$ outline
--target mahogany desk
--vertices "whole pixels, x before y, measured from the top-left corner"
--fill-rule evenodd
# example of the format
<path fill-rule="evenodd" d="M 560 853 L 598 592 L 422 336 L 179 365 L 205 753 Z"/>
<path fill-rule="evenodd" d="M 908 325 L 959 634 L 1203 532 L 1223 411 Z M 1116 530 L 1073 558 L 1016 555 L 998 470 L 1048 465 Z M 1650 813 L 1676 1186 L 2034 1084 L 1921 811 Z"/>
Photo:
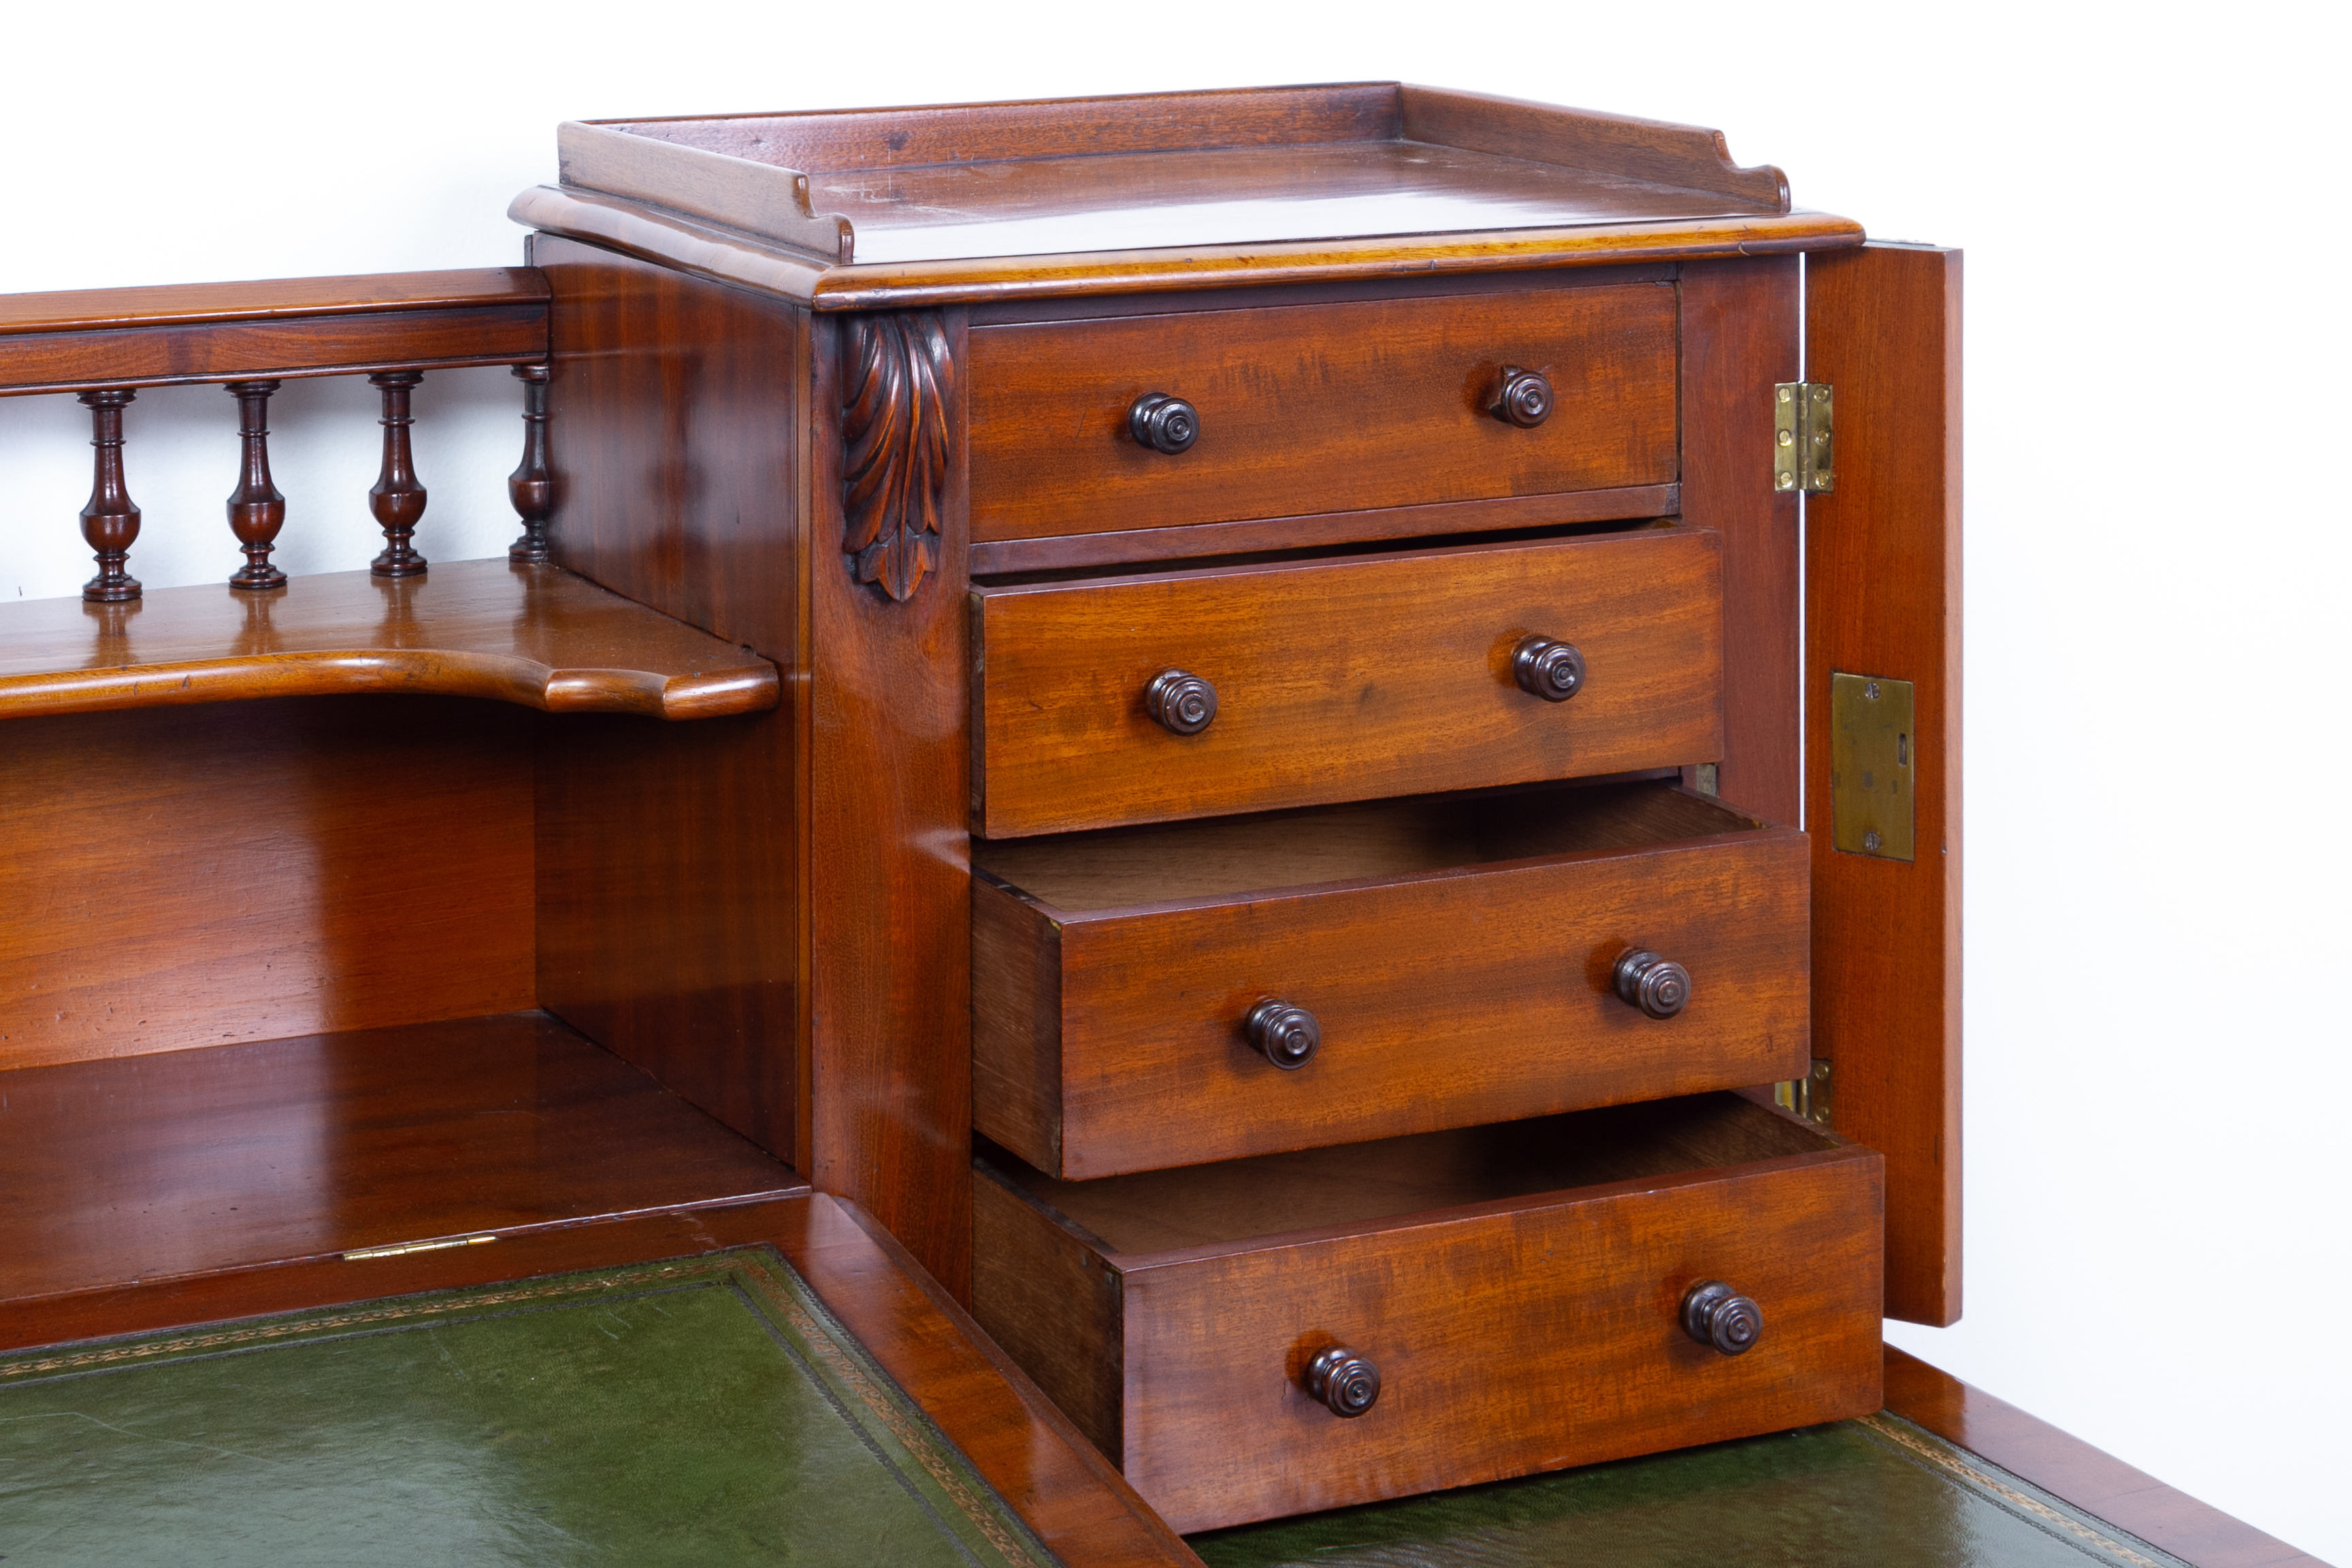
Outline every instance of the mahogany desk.
<path fill-rule="evenodd" d="M 15 1347 L 771 1240 L 833 1301 L 809 1226 L 847 1237 L 900 1315 L 835 1310 L 1045 1537 L 1076 1561 L 1183 1560 L 1170 1526 L 1197 1531 L 1868 1416 L 1884 1400 L 1881 1314 L 1948 1323 L 1959 1313 L 1958 258 L 1795 207 L 1778 169 L 1734 165 L 1715 132 L 1383 82 L 1131 99 L 567 125 L 561 183 L 518 197 L 533 265 L 479 272 L 24 297 L 0 304 L 0 392 L 74 391 L 92 413 L 91 580 L 80 603 L 3 605 L 0 990 L 0 1304 Z M 287 377 L 365 373 L 383 398 L 382 552 L 368 573 L 288 581 L 270 558 L 290 508 L 268 473 L 268 399 Z M 220 584 L 143 592 L 130 442 L 143 386 L 223 384 L 236 458 Z M 425 374 L 511 364 L 525 416 L 509 561 L 436 563 L 410 395 Z"/>

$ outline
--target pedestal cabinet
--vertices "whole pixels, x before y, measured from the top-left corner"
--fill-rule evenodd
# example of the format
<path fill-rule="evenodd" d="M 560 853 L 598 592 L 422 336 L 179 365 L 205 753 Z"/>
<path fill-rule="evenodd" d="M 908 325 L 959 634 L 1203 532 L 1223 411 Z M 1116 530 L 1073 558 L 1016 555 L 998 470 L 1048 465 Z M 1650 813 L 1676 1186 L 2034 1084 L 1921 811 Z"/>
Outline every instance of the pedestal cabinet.
<path fill-rule="evenodd" d="M 1938 1323 L 1958 1315 L 1958 256 L 1870 243 L 1853 221 L 1793 208 L 1779 170 L 1734 166 L 1715 132 L 1391 83 L 1052 102 L 572 124 L 560 132 L 563 182 L 516 200 L 549 286 L 555 559 L 576 573 L 773 660 L 784 679 L 776 710 L 728 727 L 569 726 L 540 852 L 580 898 L 541 900 L 542 1005 L 881 1218 L 1179 1529 L 1196 1529 L 1837 1418 L 1878 1407 L 1881 1312 Z"/>

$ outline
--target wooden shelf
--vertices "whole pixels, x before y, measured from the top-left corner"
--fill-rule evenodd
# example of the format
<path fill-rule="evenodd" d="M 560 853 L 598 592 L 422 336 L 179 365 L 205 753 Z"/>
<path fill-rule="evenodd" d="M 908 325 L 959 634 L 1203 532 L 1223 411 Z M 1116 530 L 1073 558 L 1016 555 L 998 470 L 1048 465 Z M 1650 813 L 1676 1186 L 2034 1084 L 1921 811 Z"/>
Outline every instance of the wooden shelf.
<path fill-rule="evenodd" d="M 796 1173 L 544 1013 L 516 1014 L 165 1053 L 0 1073 L 0 1300 L 16 1300 L 388 1247 L 803 1192 Z"/>
<path fill-rule="evenodd" d="M 121 605 L 58 599 L 0 605 L 0 718 L 289 696 L 374 691 L 493 699 L 551 711 L 620 712 L 682 721 L 756 711 L 776 706 L 781 681 L 769 660 L 613 593 L 557 566 L 520 566 L 495 559 L 437 564 L 421 577 L 390 581 L 363 571 L 294 578 L 283 588 L 256 594 L 219 584 L 160 590 Z"/>

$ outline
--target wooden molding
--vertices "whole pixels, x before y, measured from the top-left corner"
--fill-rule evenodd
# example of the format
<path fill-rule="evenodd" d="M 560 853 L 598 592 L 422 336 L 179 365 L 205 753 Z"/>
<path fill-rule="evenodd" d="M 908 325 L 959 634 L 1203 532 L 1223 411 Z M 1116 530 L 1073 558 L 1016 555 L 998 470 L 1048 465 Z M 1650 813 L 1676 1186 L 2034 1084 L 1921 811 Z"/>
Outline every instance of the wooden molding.
<path fill-rule="evenodd" d="M 950 439 L 950 412 L 955 395 L 955 367 L 943 320 L 934 312 L 855 315 L 846 322 L 842 393 L 844 549 L 853 576 L 900 602 L 909 599 L 926 574 L 939 570 L 940 516 L 949 479 Z"/>

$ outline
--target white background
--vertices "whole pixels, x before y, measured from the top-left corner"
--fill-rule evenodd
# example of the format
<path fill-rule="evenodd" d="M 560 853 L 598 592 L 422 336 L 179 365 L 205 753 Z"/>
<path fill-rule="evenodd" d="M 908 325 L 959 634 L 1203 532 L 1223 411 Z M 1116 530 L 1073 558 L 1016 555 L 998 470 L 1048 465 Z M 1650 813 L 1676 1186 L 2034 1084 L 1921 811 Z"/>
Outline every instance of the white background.
<path fill-rule="evenodd" d="M 1801 205 L 1856 216 L 1875 234 L 1968 249 L 1967 725 L 1968 1318 L 1948 1331 L 1893 1328 L 1896 1342 L 2319 1556 L 2352 1564 L 2352 1229 L 2344 1203 L 2347 1132 L 2345 768 L 2347 287 L 2342 11 L 2261 4 L 2203 7 L 1472 5 L 1310 8 L 1270 0 L 996 6 L 426 4 L 359 9 L 271 5 L 19 8 L 6 28 L 0 291 L 503 264 L 520 259 L 508 198 L 554 175 L 552 128 L 562 118 L 809 108 L 1391 77 L 1723 127 L 1738 159 L 1784 166 Z M 130 413 L 131 487 L 148 519 L 132 566 L 152 585 L 211 579 L 235 565 L 219 506 L 232 480 L 234 406 L 205 388 L 143 395 Z M 74 522 L 88 486 L 87 418 L 67 398 L 0 399 L 0 596 L 68 595 L 90 569 Z M 338 380 L 282 394 L 273 452 L 293 510 L 281 558 L 298 571 L 358 566 L 378 544 L 363 511 L 377 437 L 365 384 Z M 516 455 L 513 386 L 486 371 L 431 377 L 420 396 L 419 463 L 434 499 L 418 542 L 436 560 L 497 552 L 515 530 L 499 482 Z"/>

